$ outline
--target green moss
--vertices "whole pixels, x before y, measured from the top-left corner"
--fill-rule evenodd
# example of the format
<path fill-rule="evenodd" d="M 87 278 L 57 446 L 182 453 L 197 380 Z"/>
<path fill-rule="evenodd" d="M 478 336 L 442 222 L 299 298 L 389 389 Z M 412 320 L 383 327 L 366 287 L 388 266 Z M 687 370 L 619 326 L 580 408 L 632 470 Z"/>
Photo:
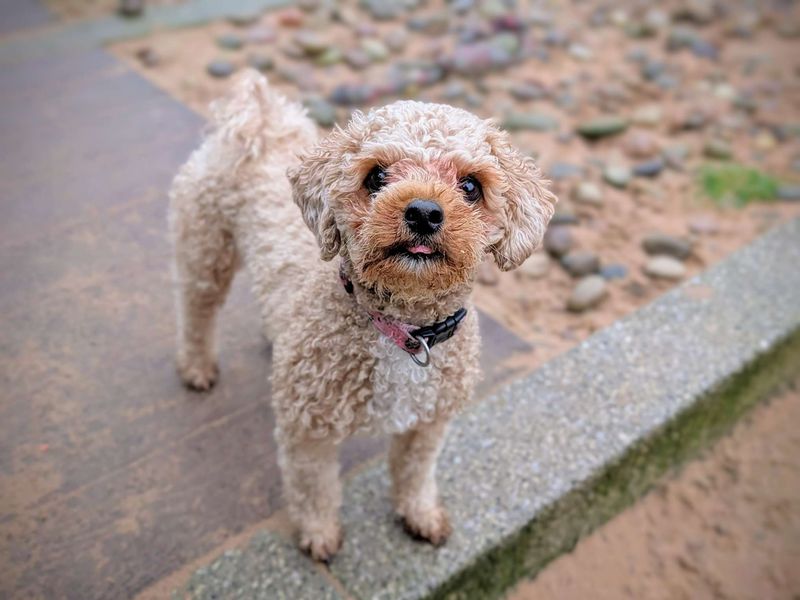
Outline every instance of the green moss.
<path fill-rule="evenodd" d="M 736 206 L 742 206 L 754 201 L 770 201 L 776 197 L 779 184 L 777 180 L 756 169 L 733 164 L 721 166 L 706 166 L 701 169 L 699 177 L 701 186 L 706 195 L 718 203 L 731 203 Z"/>
<path fill-rule="evenodd" d="M 727 432 L 743 414 L 796 374 L 796 366 L 800 361 L 800 328 L 779 344 L 701 398 L 671 422 L 634 446 L 616 463 L 608 465 L 603 472 L 546 509 L 535 519 L 514 536 L 479 559 L 433 593 L 430 598 L 484 599 L 500 597 L 507 589 L 522 578 L 534 576 L 554 558 L 572 549 L 579 540 L 638 499 L 668 470 L 685 462 Z"/>

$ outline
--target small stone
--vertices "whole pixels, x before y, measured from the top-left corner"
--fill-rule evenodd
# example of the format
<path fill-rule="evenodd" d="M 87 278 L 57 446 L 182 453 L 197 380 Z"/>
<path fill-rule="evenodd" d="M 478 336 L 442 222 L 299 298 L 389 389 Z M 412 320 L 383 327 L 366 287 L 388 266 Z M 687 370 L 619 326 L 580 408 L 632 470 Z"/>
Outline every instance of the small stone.
<path fill-rule="evenodd" d="M 574 277 L 580 277 L 598 272 L 600 268 L 600 261 L 597 255 L 593 253 L 585 251 L 574 251 L 567 254 L 561 258 L 561 265 L 568 273 Z"/>
<path fill-rule="evenodd" d="M 412 16 L 407 22 L 407 27 L 411 30 L 425 33 L 429 35 L 441 35 L 447 32 L 450 20 L 448 13 L 437 13 L 435 14 Z"/>
<path fill-rule="evenodd" d="M 642 245 L 643 249 L 650 255 L 667 255 L 684 261 L 690 254 L 692 250 L 692 246 L 691 242 L 685 239 L 661 233 L 655 233 L 647 235 L 643 240 Z"/>
<path fill-rule="evenodd" d="M 344 58 L 345 62 L 352 68 L 356 70 L 362 70 L 371 64 L 372 60 L 366 52 L 359 48 L 355 48 L 345 51 Z"/>
<path fill-rule="evenodd" d="M 331 103 L 320 97 L 315 96 L 304 99 L 303 103 L 307 110 L 310 117 L 318 124 L 324 127 L 330 127 L 334 125 L 337 119 L 336 109 Z"/>
<path fill-rule="evenodd" d="M 600 270 L 600 275 L 606 280 L 624 279 L 627 275 L 628 271 L 627 266 L 617 263 L 602 266 Z"/>
<path fill-rule="evenodd" d="M 676 280 L 683 278 L 686 272 L 685 266 L 678 260 L 670 256 L 661 255 L 652 257 L 647 263 L 644 268 L 644 272 L 650 277 L 663 279 Z"/>
<path fill-rule="evenodd" d="M 777 187 L 776 198 L 783 201 L 794 202 L 800 201 L 800 185 L 782 184 Z"/>
<path fill-rule="evenodd" d="M 260 13 L 256 12 L 241 12 L 228 15 L 228 21 L 236 27 L 246 27 L 257 23 L 260 18 Z"/>
<path fill-rule="evenodd" d="M 261 72 L 265 72 L 273 69 L 274 65 L 274 61 L 271 56 L 259 53 L 253 53 L 248 56 L 247 62 L 249 66 Z"/>
<path fill-rule="evenodd" d="M 718 138 L 712 138 L 706 142 L 703 151 L 705 156 L 709 158 L 721 160 L 727 160 L 731 158 L 733 153 L 730 144 L 725 140 Z"/>
<path fill-rule="evenodd" d="M 136 53 L 137 58 L 143 66 L 150 68 L 157 66 L 161 61 L 160 55 L 153 49 L 149 47 L 139 49 Z"/>
<path fill-rule="evenodd" d="M 361 7 L 367 10 L 374 19 L 382 21 L 395 19 L 405 12 L 404 3 L 396 0 L 360 0 Z"/>
<path fill-rule="evenodd" d="M 596 206 L 601 206 L 603 203 L 603 197 L 602 192 L 599 186 L 592 182 L 584 181 L 579 183 L 573 188 L 571 196 L 574 201 L 580 204 Z"/>
<path fill-rule="evenodd" d="M 543 243 L 545 250 L 553 256 L 558 258 L 568 253 L 573 245 L 573 239 L 569 227 L 558 225 L 549 227 L 546 232 L 544 238 Z"/>
<path fill-rule="evenodd" d="M 334 88 L 329 97 L 330 101 L 339 105 L 354 105 L 365 104 L 374 100 L 378 95 L 377 91 L 374 87 L 364 84 L 340 84 Z"/>
<path fill-rule="evenodd" d="M 547 171 L 548 177 L 553 180 L 558 181 L 576 177 L 580 177 L 584 175 L 584 169 L 579 165 L 560 161 L 552 164 Z"/>
<path fill-rule="evenodd" d="M 277 36 L 276 30 L 266 26 L 257 26 L 248 30 L 245 34 L 245 36 L 248 42 L 254 44 L 264 44 L 269 43 L 275 40 Z"/>
<path fill-rule="evenodd" d="M 502 124 L 503 128 L 509 131 L 529 130 L 538 131 L 550 131 L 558 128 L 558 120 L 554 117 L 550 115 L 541 113 L 509 113 L 505 118 Z"/>
<path fill-rule="evenodd" d="M 340 63 L 343 57 L 341 50 L 332 46 L 320 54 L 314 57 L 313 61 L 317 66 L 325 67 Z"/>
<path fill-rule="evenodd" d="M 614 135 L 621 133 L 627 128 L 628 124 L 627 120 L 621 117 L 613 116 L 605 116 L 596 118 L 580 123 L 577 127 L 577 132 L 586 138 L 592 140 Z"/>
<path fill-rule="evenodd" d="M 537 252 L 532 255 L 519 267 L 518 272 L 523 277 L 533 279 L 538 279 L 544 277 L 549 271 L 551 262 L 547 255 L 543 253 Z"/>
<path fill-rule="evenodd" d="M 282 26 L 287 27 L 299 27 L 305 22 L 305 15 L 301 10 L 295 7 L 291 7 L 279 11 L 276 15 L 277 22 Z"/>
<path fill-rule="evenodd" d="M 509 89 L 510 95 L 515 99 L 521 101 L 528 101 L 542 99 L 547 95 L 544 87 L 538 83 L 532 82 L 523 82 L 514 84 Z"/>
<path fill-rule="evenodd" d="M 233 33 L 226 33 L 217 37 L 216 42 L 219 47 L 228 50 L 237 50 L 242 48 L 244 44 L 242 37 Z"/>
<path fill-rule="evenodd" d="M 574 288 L 567 303 L 567 309 L 573 312 L 582 312 L 597 305 L 605 299 L 608 293 L 605 280 L 600 275 L 589 275 L 578 282 Z"/>
<path fill-rule="evenodd" d="M 578 223 L 579 219 L 569 199 L 565 198 L 561 198 L 555 207 L 555 211 L 550 221 L 551 225 L 573 225 Z"/>
<path fill-rule="evenodd" d="M 236 69 L 233 63 L 224 59 L 216 59 L 207 64 L 206 69 L 209 75 L 216 78 L 228 78 Z"/>
<path fill-rule="evenodd" d="M 640 131 L 635 131 L 625 135 L 623 142 L 623 151 L 630 157 L 636 159 L 649 159 L 659 153 L 659 145 L 655 137 L 651 133 Z"/>
<path fill-rule="evenodd" d="M 663 149 L 662 155 L 666 164 L 671 168 L 678 171 L 683 171 L 685 167 L 685 163 L 689 153 L 689 149 L 688 146 L 681 144 L 677 144 Z"/>
<path fill-rule="evenodd" d="M 493 262 L 489 260 L 484 260 L 479 266 L 477 276 L 478 283 L 487 286 L 496 286 L 499 282 L 499 271 Z"/>
<path fill-rule="evenodd" d="M 699 235 L 712 235 L 719 232 L 719 225 L 717 221 L 710 216 L 706 215 L 700 215 L 689 220 L 688 225 L 690 232 Z"/>
<path fill-rule="evenodd" d="M 603 171 L 603 177 L 606 182 L 615 187 L 622 189 L 626 188 L 632 177 L 632 173 L 628 167 L 621 165 L 608 165 Z"/>
<path fill-rule="evenodd" d="M 378 62 L 386 60 L 389 56 L 389 50 L 380 40 L 372 38 L 368 38 L 361 41 L 361 48 L 369 57 L 373 61 Z"/>
<path fill-rule="evenodd" d="M 302 49 L 304 53 L 312 56 L 320 54 L 330 47 L 330 43 L 321 35 L 314 31 L 307 30 L 297 31 L 293 38 L 294 43 Z"/>
<path fill-rule="evenodd" d="M 594 57 L 592 50 L 588 47 L 581 44 L 573 43 L 568 46 L 568 53 L 574 58 L 579 61 L 585 62 L 590 60 Z"/>
<path fill-rule="evenodd" d="M 653 159 L 636 164 L 633 168 L 633 175 L 640 177 L 655 177 L 659 175 L 665 166 L 665 162 L 662 158 L 658 157 Z"/>
<path fill-rule="evenodd" d="M 145 4 L 144 0 L 120 0 L 118 11 L 120 15 L 131 18 L 132 17 L 139 17 L 143 13 Z"/>
<path fill-rule="evenodd" d="M 638 108 L 632 115 L 632 122 L 637 125 L 645 127 L 657 127 L 663 120 L 663 112 L 660 106 L 656 105 L 646 105 Z"/>
<path fill-rule="evenodd" d="M 467 92 L 467 88 L 462 82 L 458 81 L 453 81 L 449 83 L 445 87 L 442 93 L 442 97 L 447 100 L 455 100 L 461 98 L 465 96 Z"/>
<path fill-rule="evenodd" d="M 384 39 L 384 41 L 389 49 L 393 52 L 399 52 L 405 49 L 408 41 L 408 35 L 404 30 L 396 29 L 387 33 Z"/>

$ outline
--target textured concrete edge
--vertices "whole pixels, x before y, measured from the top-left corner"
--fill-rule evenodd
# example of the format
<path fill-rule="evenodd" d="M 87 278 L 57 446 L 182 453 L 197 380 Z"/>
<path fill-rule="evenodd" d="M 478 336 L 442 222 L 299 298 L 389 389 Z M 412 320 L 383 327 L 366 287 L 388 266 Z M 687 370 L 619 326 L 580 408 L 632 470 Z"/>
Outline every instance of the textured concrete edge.
<path fill-rule="evenodd" d="M 623 456 L 594 477 L 547 507 L 515 535 L 482 556 L 428 596 L 432 599 L 448 598 L 481 599 L 497 597 L 520 579 L 534 576 L 553 559 L 571 550 L 578 541 L 638 499 L 665 473 L 689 460 L 728 431 L 741 416 L 781 385 L 797 376 L 797 366 L 800 362 L 800 328 L 797 328 L 736 373 L 732 373 L 715 388 L 697 399 L 691 406 L 647 438 L 632 444 Z"/>
<path fill-rule="evenodd" d="M 189 0 L 179 4 L 149 7 L 141 17 L 129 18 L 113 15 L 89 20 L 64 23 L 27 30 L 23 29 L 10 35 L 8 39 L 0 41 L 0 64 L 11 64 L 23 61 L 45 58 L 54 53 L 82 51 L 129 39 L 146 36 L 160 30 L 199 26 L 218 19 L 258 13 L 288 6 L 292 0 Z"/>

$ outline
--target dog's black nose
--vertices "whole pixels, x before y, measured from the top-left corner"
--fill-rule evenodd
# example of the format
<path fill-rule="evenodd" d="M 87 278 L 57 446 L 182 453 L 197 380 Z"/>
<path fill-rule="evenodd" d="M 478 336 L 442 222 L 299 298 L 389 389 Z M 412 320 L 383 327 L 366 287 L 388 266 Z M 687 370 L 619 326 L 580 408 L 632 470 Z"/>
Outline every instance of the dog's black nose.
<path fill-rule="evenodd" d="M 432 234 L 439 230 L 444 220 L 444 214 L 439 204 L 431 200 L 425 199 L 413 199 L 406 207 L 404 215 L 404 219 L 410 230 L 415 233 L 422 235 Z"/>

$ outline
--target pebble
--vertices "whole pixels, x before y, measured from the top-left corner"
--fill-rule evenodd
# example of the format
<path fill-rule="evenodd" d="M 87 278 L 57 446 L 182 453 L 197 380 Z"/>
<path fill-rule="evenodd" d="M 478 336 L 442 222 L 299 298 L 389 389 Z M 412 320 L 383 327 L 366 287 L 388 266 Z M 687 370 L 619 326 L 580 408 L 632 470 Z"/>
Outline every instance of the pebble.
<path fill-rule="evenodd" d="M 572 247 L 574 242 L 569 227 L 561 225 L 556 225 L 548 228 L 544 236 L 543 244 L 546 251 L 551 255 L 558 258 L 568 253 Z"/>
<path fill-rule="evenodd" d="M 226 59 L 217 59 L 207 63 L 206 69 L 209 75 L 216 78 L 228 78 L 236 69 L 235 65 Z"/>
<path fill-rule="evenodd" d="M 301 30 L 296 33 L 293 38 L 294 43 L 304 51 L 307 55 L 316 55 L 322 53 L 330 47 L 330 44 L 325 37 L 314 31 L 306 30 Z"/>
<path fill-rule="evenodd" d="M 499 272 L 494 263 L 490 260 L 484 260 L 479 266 L 477 276 L 478 283 L 487 286 L 494 286 L 498 284 L 500 279 Z"/>
<path fill-rule="evenodd" d="M 274 29 L 264 26 L 257 26 L 248 30 L 245 34 L 245 36 L 248 42 L 254 44 L 264 44 L 269 43 L 275 40 L 278 35 Z"/>
<path fill-rule="evenodd" d="M 547 96 L 546 89 L 540 84 L 533 82 L 520 82 L 512 85 L 509 89 L 510 95 L 515 99 L 521 101 L 528 101 L 541 99 Z"/>
<path fill-rule="evenodd" d="M 603 171 L 603 177 L 606 182 L 615 187 L 622 189 L 626 188 L 632 177 L 631 171 L 628 167 L 620 165 L 608 165 Z"/>
<path fill-rule="evenodd" d="M 384 41 L 389 49 L 393 52 L 400 52 L 406 47 L 408 40 L 408 35 L 403 29 L 396 29 L 387 33 L 384 39 Z"/>
<path fill-rule="evenodd" d="M 680 260 L 685 260 L 690 254 L 692 250 L 692 245 L 690 241 L 679 237 L 661 233 L 653 233 L 648 235 L 643 239 L 642 244 L 643 249 L 650 255 L 667 255 Z"/>
<path fill-rule="evenodd" d="M 389 56 L 389 50 L 385 44 L 379 40 L 374 38 L 366 38 L 361 41 L 361 48 L 372 61 L 378 62 L 386 60 Z"/>
<path fill-rule="evenodd" d="M 783 184 L 778 186 L 776 194 L 777 199 L 784 201 L 796 202 L 800 200 L 800 185 Z"/>
<path fill-rule="evenodd" d="M 603 197 L 602 192 L 599 186 L 592 182 L 584 181 L 577 184 L 572 190 L 571 198 L 577 203 L 586 205 L 599 206 L 603 204 Z"/>
<path fill-rule="evenodd" d="M 588 120 L 579 124 L 576 129 L 579 134 L 589 139 L 597 139 L 618 134 L 622 132 L 627 128 L 628 124 L 627 120 L 621 117 L 615 116 L 605 116 Z"/>
<path fill-rule="evenodd" d="M 681 144 L 677 144 L 663 149 L 662 155 L 666 164 L 671 168 L 678 171 L 683 171 L 685 167 L 685 162 L 688 156 L 689 152 L 688 146 Z"/>
<path fill-rule="evenodd" d="M 689 220 L 688 225 L 690 232 L 700 235 L 712 235 L 719 232 L 719 225 L 717 221 L 710 216 L 706 215 L 700 215 Z"/>
<path fill-rule="evenodd" d="M 271 70 L 274 66 L 274 59 L 269 55 L 258 53 L 254 53 L 248 56 L 247 62 L 249 66 L 259 71 L 263 72 Z"/>
<path fill-rule="evenodd" d="M 161 61 L 161 57 L 153 48 L 146 47 L 136 51 L 136 56 L 143 66 L 150 68 L 157 66 Z"/>
<path fill-rule="evenodd" d="M 227 17 L 229 22 L 236 27 L 246 27 L 255 24 L 260 18 L 260 13 L 243 11 L 238 13 L 231 14 Z"/>
<path fill-rule="evenodd" d="M 532 255 L 519 267 L 518 272 L 522 277 L 533 279 L 538 279 L 544 277 L 549 271 L 551 262 L 547 254 L 537 252 Z"/>
<path fill-rule="evenodd" d="M 719 138 L 712 138 L 706 142 L 703 149 L 704 155 L 709 158 L 721 160 L 729 160 L 732 156 L 732 148 L 728 142 Z"/>
<path fill-rule="evenodd" d="M 624 279 L 627 276 L 628 270 L 626 266 L 618 263 L 614 263 L 601 267 L 600 271 L 600 275 L 606 280 Z"/>
<path fill-rule="evenodd" d="M 659 105 L 645 105 L 635 110 L 632 116 L 632 122 L 637 125 L 645 127 L 657 127 L 663 120 L 663 111 Z"/>
<path fill-rule="evenodd" d="M 655 177 L 659 175 L 665 166 L 665 162 L 662 158 L 658 157 L 653 159 L 636 164 L 633 168 L 633 175 L 641 177 Z"/>
<path fill-rule="evenodd" d="M 320 54 L 316 55 L 313 60 L 316 65 L 323 67 L 334 65 L 342 61 L 343 57 L 342 51 L 332 46 Z"/>
<path fill-rule="evenodd" d="M 547 171 L 548 177 L 553 180 L 557 181 L 576 177 L 584 176 L 584 169 L 579 165 L 560 161 L 552 164 Z"/>
<path fill-rule="evenodd" d="M 145 4 L 144 0 L 121 0 L 118 9 L 119 14 L 126 17 L 138 17 L 143 13 Z"/>
<path fill-rule="evenodd" d="M 558 128 L 558 120 L 554 117 L 550 115 L 542 113 L 509 113 L 505 118 L 502 124 L 503 128 L 510 131 L 528 130 L 539 131 L 550 131 Z"/>
<path fill-rule="evenodd" d="M 361 70 L 373 63 L 370 57 L 363 49 L 357 48 L 347 50 L 344 54 L 344 60 L 350 67 L 356 70 Z"/>
<path fill-rule="evenodd" d="M 404 3 L 396 0 L 361 0 L 360 5 L 369 12 L 372 18 L 381 21 L 393 20 L 400 16 L 405 10 Z"/>
<path fill-rule="evenodd" d="M 578 223 L 579 219 L 570 201 L 566 198 L 561 198 L 556 205 L 555 210 L 550 222 L 553 225 L 573 225 Z"/>
<path fill-rule="evenodd" d="M 590 275 L 580 280 L 574 288 L 567 302 L 567 309 L 573 312 L 582 312 L 597 305 L 605 299 L 608 294 L 607 285 L 604 279 L 598 275 Z"/>
<path fill-rule="evenodd" d="M 678 260 L 670 256 L 662 255 L 651 257 L 646 264 L 643 271 L 649 276 L 655 278 L 659 278 L 673 280 L 677 280 L 683 278 L 686 272 L 685 266 Z"/>
<path fill-rule="evenodd" d="M 458 81 L 452 81 L 446 85 L 442 93 L 442 97 L 447 100 L 453 100 L 457 99 L 462 98 L 466 95 L 467 91 L 466 86 L 462 82 Z"/>
<path fill-rule="evenodd" d="M 580 277 L 594 273 L 597 273 L 600 269 L 600 261 L 598 256 L 593 253 L 585 251 L 573 251 L 563 256 L 560 261 L 562 266 L 568 273 L 574 277 Z"/>
<path fill-rule="evenodd" d="M 282 26 L 289 27 L 298 27 L 302 25 L 306 17 L 300 9 L 293 7 L 289 7 L 278 12 L 276 15 L 277 22 Z"/>
<path fill-rule="evenodd" d="M 226 33 L 217 37 L 216 40 L 217 45 L 221 48 L 231 50 L 237 50 L 242 48 L 244 44 L 244 40 L 239 35 L 232 33 Z"/>
<path fill-rule="evenodd" d="M 635 131 L 626 135 L 623 141 L 623 149 L 627 156 L 637 159 L 648 159 L 653 157 L 659 153 L 659 145 L 656 139 L 652 134 L 642 131 Z"/>

